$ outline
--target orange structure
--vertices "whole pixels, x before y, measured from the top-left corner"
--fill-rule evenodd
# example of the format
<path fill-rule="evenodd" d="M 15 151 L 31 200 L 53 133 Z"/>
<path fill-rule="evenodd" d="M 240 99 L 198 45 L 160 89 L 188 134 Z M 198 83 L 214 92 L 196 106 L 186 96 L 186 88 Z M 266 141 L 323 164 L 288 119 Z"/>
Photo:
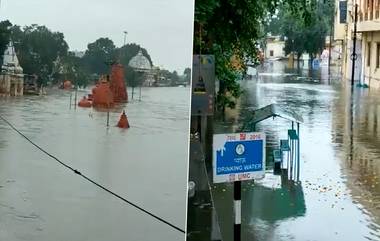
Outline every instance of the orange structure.
<path fill-rule="evenodd" d="M 88 97 L 85 96 L 79 101 L 78 106 L 88 108 L 92 106 L 92 104 L 90 100 L 86 98 Z"/>
<path fill-rule="evenodd" d="M 120 119 L 117 125 L 117 127 L 122 128 L 130 128 L 129 122 L 127 117 L 125 113 L 125 111 L 123 111 L 122 116 L 121 114 Z"/>
<path fill-rule="evenodd" d="M 92 103 L 94 107 L 102 107 L 106 108 L 114 106 L 113 95 L 110 88 L 110 84 L 103 77 L 98 84 L 92 90 Z"/>
<path fill-rule="evenodd" d="M 124 69 L 122 65 L 117 63 L 113 65 L 112 65 L 110 81 L 110 88 L 113 94 L 113 98 L 114 102 L 127 102 L 128 100 L 124 75 Z"/>
<path fill-rule="evenodd" d="M 68 90 L 72 89 L 72 85 L 71 81 L 67 80 L 66 79 L 63 83 L 63 88 L 64 90 Z"/>
<path fill-rule="evenodd" d="M 115 102 L 124 102 L 128 101 L 126 86 L 124 76 L 124 67 L 120 64 L 112 64 L 111 75 L 102 76 L 96 86 L 92 89 L 92 93 L 88 95 L 88 97 L 82 100 L 78 105 L 82 107 L 87 107 L 88 103 L 86 102 L 90 102 L 93 107 L 97 107 L 106 108 L 113 107 Z"/>

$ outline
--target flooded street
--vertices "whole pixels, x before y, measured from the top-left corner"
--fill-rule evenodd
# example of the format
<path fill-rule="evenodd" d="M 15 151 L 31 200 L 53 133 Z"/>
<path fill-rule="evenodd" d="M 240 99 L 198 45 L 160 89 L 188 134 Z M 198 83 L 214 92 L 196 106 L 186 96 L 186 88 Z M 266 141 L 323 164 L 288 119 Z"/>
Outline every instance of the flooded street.
<path fill-rule="evenodd" d="M 50 91 L 47 96 L 30 96 L 6 98 L 0 99 L 0 114 L 34 142 L 64 162 L 123 197 L 184 230 L 185 226 L 188 146 L 189 110 L 189 88 L 180 87 L 142 88 L 142 101 L 132 100 L 128 104 L 114 108 L 110 114 L 110 128 L 105 127 L 107 113 L 84 108 L 69 109 L 70 92 L 55 90 Z M 65 168 L 25 140 L 2 121 L 0 122 L 0 240 L 15 241 L 27 240 L 34 241 L 68 240 L 77 241 L 117 241 L 124 240 L 139 241 L 168 240 L 172 241 L 184 239 L 184 235 L 118 199 Z M 123 109 L 125 109 L 131 126 L 128 130 L 120 129 L 115 126 Z M 78 92 L 78 99 L 83 96 L 88 92 Z"/>
<path fill-rule="evenodd" d="M 307 78 L 310 73 L 296 73 L 291 70 L 285 72 L 285 66 L 278 61 L 272 65 L 268 64 L 260 70 L 259 79 L 243 80 L 242 85 L 245 92 L 237 115 L 231 114 L 225 122 L 220 120 L 215 129 L 217 133 L 239 131 L 239 124 L 249 121 L 250 111 L 274 103 L 293 110 L 303 118 L 300 131 L 301 161 L 300 183 L 294 183 L 279 175 L 273 175 L 273 162 L 270 157 L 272 148 L 279 148 L 280 139 L 287 139 L 287 130 L 291 128 L 289 121 L 277 118 L 264 120 L 257 127 L 257 131 L 264 131 L 267 136 L 267 174 L 264 180 L 252 182 L 242 182 L 242 239 L 248 241 L 285 241 L 289 240 L 300 241 L 313 241 L 380 240 L 380 133 L 379 126 L 380 105 L 379 90 L 355 88 L 353 108 L 351 110 L 351 94 L 349 88 L 342 86 L 341 81 L 334 77 L 331 81 L 326 78 L 327 69 L 323 69 Z M 213 184 L 213 193 L 223 240 L 228 241 L 233 240 L 233 184 Z"/>

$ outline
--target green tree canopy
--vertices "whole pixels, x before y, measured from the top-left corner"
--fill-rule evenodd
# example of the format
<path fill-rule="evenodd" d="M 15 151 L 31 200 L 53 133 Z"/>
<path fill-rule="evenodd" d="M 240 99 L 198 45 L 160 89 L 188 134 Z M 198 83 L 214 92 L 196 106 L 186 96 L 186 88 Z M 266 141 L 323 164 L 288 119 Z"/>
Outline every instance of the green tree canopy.
<path fill-rule="evenodd" d="M 191 74 L 192 76 L 191 70 L 190 68 L 186 68 L 184 71 L 183 75 L 185 76 L 184 80 L 186 83 L 190 83 L 191 79 Z"/>
<path fill-rule="evenodd" d="M 213 0 L 195 0 L 194 37 L 194 54 L 211 54 L 215 55 L 216 65 L 216 75 L 220 82 L 220 87 L 217 100 L 220 107 L 224 108 L 225 106 L 234 107 L 236 102 L 231 97 L 238 97 L 241 93 L 239 85 L 237 81 L 238 76 L 245 71 L 245 63 L 257 62 L 258 42 L 264 35 L 263 30 L 263 24 L 270 14 L 273 14 L 279 4 L 283 4 L 289 7 L 291 12 L 300 14 L 307 22 L 315 4 L 318 0 Z M 231 63 L 232 56 L 242 61 L 243 66 L 242 70 L 236 69 Z"/>
<path fill-rule="evenodd" d="M 116 57 L 116 48 L 112 40 L 108 38 L 99 38 L 94 42 L 88 44 L 87 49 L 84 56 L 83 55 L 83 60 L 89 72 L 99 74 L 104 74 L 109 72 L 109 66 L 105 63 L 114 61 Z"/>
<path fill-rule="evenodd" d="M 16 25 L 11 28 L 12 32 L 12 39 L 14 42 L 16 50 L 20 63 L 24 70 L 24 73 L 29 74 L 34 74 L 38 76 L 38 84 L 45 84 L 52 78 L 54 67 L 54 61 L 67 55 L 68 51 L 68 45 L 64 39 L 64 35 L 59 32 L 53 32 L 46 27 L 33 24 L 33 25 L 22 27 Z"/>
<path fill-rule="evenodd" d="M 290 6 L 281 6 L 277 14 L 272 18 L 270 20 L 266 27 L 266 32 L 269 32 L 286 37 L 285 46 L 286 55 L 294 51 L 299 56 L 303 53 L 307 53 L 312 56 L 319 53 L 324 49 L 325 43 L 325 38 L 330 31 L 331 18 L 333 13 L 333 9 L 331 0 L 327 0 L 323 2 L 321 1 L 316 2 L 313 7 L 314 11 L 310 12 L 309 17 L 307 22 L 305 22 L 303 16 L 299 14 L 291 12 Z"/>
<path fill-rule="evenodd" d="M 54 72 L 55 74 L 55 79 L 61 81 L 65 80 L 69 80 L 73 82 L 73 84 L 81 87 L 85 87 L 90 83 L 91 79 L 91 75 L 86 67 L 82 58 L 75 56 L 74 52 L 69 52 L 67 55 L 55 62 L 56 66 L 55 65 L 56 68 Z"/>
<path fill-rule="evenodd" d="M 7 20 L 5 21 L 0 22 L 0 64 L 2 64 L 3 55 L 7 46 L 7 45 L 9 42 L 11 33 L 10 28 L 13 25 Z"/>

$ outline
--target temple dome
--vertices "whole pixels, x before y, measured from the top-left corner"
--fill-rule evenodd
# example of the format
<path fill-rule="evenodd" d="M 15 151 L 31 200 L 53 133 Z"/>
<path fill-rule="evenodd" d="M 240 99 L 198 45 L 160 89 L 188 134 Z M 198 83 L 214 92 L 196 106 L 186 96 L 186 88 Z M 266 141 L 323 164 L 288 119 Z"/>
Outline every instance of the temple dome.
<path fill-rule="evenodd" d="M 137 70 L 146 71 L 150 71 L 152 67 L 148 58 L 144 56 L 141 50 L 139 50 L 138 54 L 135 56 L 130 60 L 128 65 L 133 68 Z"/>

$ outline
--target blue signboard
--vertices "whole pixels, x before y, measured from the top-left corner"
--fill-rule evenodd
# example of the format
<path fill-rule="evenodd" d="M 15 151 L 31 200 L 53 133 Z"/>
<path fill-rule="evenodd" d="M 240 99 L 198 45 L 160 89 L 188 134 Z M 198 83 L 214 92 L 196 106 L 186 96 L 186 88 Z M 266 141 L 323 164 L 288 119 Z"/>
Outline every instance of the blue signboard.
<path fill-rule="evenodd" d="M 214 183 L 229 182 L 247 180 L 262 178 L 265 173 L 265 133 L 244 133 L 222 134 L 214 135 L 213 142 L 213 166 L 214 164 L 213 173 L 213 177 Z"/>

